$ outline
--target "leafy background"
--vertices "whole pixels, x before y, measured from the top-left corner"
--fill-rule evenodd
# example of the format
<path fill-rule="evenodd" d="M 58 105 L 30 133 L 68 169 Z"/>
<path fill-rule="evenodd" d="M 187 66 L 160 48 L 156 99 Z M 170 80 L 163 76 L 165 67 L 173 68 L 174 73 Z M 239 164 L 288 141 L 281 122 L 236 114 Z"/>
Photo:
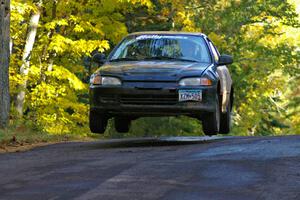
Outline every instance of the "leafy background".
<path fill-rule="evenodd" d="M 11 37 L 13 44 L 10 72 L 10 82 L 12 102 L 11 126 L 23 126 L 48 134 L 72 134 L 86 136 L 90 135 L 88 127 L 88 87 L 89 73 L 97 69 L 89 63 L 91 53 L 96 50 L 108 54 L 119 41 L 130 32 L 153 30 L 203 32 L 211 38 L 222 53 L 234 55 L 235 63 L 229 67 L 234 80 L 235 90 L 234 124 L 232 135 L 276 135 L 300 133 L 300 68 L 299 64 L 300 52 L 300 25 L 299 21 L 300 5 L 300 0 L 26 0 L 12 0 L 11 11 Z M 143 118 L 135 121 L 129 134 L 119 134 L 114 131 L 113 122 L 110 121 L 105 137 L 127 137 L 173 135 L 202 135 L 201 123 L 196 120 L 186 117 L 166 117 L 164 118 Z M 33 49 L 30 55 L 29 75 L 24 75 L 19 71 L 23 63 L 22 59 L 31 17 L 37 13 L 41 13 Z M 15 109 L 16 97 L 20 91 L 20 85 L 27 80 L 25 102 L 21 116 Z"/>

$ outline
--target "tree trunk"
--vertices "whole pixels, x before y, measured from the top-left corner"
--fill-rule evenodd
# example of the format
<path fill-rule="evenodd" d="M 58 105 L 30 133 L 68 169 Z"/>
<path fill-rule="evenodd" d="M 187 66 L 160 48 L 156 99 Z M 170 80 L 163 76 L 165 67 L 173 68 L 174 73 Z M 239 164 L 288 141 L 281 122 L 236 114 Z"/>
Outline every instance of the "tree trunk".
<path fill-rule="evenodd" d="M 27 86 L 28 76 L 30 69 L 30 59 L 32 50 L 34 45 L 38 27 L 40 16 L 40 9 L 38 9 L 36 13 L 32 13 L 28 30 L 26 42 L 22 59 L 22 63 L 23 63 L 20 69 L 20 73 L 23 80 L 22 84 L 19 85 L 19 92 L 17 95 L 15 104 L 17 112 L 18 112 L 19 116 L 23 116 L 23 110 L 25 99 L 26 90 Z"/>
<path fill-rule="evenodd" d="M 10 51 L 10 0 L 0 0 L 0 128 L 6 128 L 8 125 L 9 117 L 10 105 L 9 82 L 9 73 Z"/>

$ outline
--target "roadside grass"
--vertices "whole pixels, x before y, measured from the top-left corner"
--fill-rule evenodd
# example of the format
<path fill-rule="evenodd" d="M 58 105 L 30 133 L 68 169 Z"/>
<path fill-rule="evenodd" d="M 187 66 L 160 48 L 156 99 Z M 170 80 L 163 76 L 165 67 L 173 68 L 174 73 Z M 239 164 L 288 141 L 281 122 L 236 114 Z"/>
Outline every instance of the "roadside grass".
<path fill-rule="evenodd" d="M 63 142 L 80 141 L 93 141 L 99 138 L 96 135 L 90 134 L 86 136 L 75 134 L 65 134 L 55 135 L 49 134 L 23 126 L 16 127 L 10 127 L 5 130 L 0 130 L 0 153 L 7 152 L 13 152 L 31 149 L 32 148 L 38 146 Z"/>

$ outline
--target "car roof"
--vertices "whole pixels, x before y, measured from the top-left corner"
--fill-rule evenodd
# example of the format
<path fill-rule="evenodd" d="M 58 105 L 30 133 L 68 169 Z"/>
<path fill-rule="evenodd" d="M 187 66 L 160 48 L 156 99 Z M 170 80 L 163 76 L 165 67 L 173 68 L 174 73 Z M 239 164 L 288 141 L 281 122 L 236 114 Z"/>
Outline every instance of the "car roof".
<path fill-rule="evenodd" d="M 136 32 L 129 34 L 129 36 L 142 35 L 187 35 L 200 36 L 207 37 L 206 35 L 202 33 L 192 32 L 183 32 L 167 31 L 146 31 L 144 32 Z"/>

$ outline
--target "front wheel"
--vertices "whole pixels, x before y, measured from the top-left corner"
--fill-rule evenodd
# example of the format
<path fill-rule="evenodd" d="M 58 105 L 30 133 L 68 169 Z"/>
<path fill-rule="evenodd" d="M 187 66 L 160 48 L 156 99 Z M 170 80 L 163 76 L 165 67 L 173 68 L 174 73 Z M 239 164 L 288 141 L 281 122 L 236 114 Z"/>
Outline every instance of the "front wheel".
<path fill-rule="evenodd" d="M 115 128 L 117 132 L 121 133 L 125 133 L 129 132 L 130 127 L 131 123 L 131 120 L 125 117 L 115 117 Z"/>
<path fill-rule="evenodd" d="M 219 133 L 220 127 L 220 112 L 219 99 L 218 95 L 216 95 L 215 110 L 215 111 L 211 113 L 207 113 L 204 117 L 202 121 L 203 130 L 204 134 L 209 136 L 216 135 Z"/>
<path fill-rule="evenodd" d="M 94 111 L 90 111 L 89 120 L 89 126 L 92 133 L 103 134 L 105 132 L 108 120 L 105 116 L 98 113 Z"/>

